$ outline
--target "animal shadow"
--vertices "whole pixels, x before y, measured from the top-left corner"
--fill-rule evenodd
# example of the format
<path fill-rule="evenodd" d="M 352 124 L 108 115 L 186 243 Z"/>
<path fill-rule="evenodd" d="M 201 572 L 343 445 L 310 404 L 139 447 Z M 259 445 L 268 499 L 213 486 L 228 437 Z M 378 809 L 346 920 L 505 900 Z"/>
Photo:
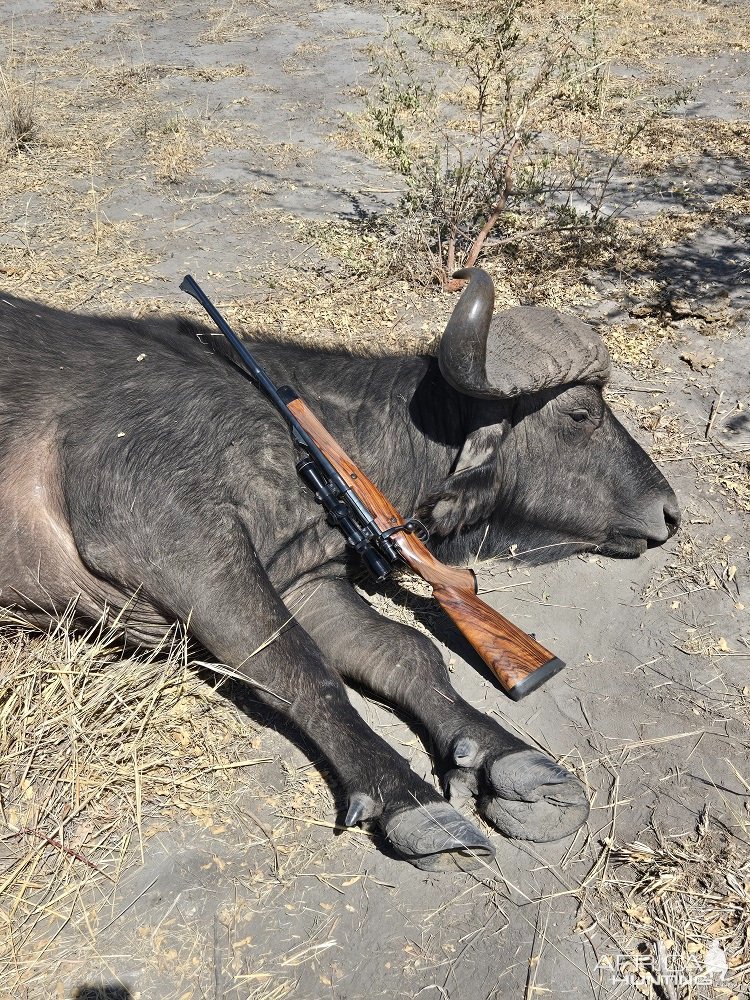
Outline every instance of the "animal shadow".
<path fill-rule="evenodd" d="M 121 985 L 102 985 L 84 984 L 77 989 L 73 996 L 73 1000 L 132 1000 L 132 995 L 128 987 Z"/>

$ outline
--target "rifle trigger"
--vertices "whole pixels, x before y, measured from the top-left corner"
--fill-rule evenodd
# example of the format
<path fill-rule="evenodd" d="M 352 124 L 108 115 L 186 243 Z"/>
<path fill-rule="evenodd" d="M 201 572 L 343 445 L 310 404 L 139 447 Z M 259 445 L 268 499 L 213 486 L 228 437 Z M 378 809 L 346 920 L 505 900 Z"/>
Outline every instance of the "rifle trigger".
<path fill-rule="evenodd" d="M 381 537 L 385 539 L 396 533 L 401 531 L 411 534 L 415 534 L 420 541 L 424 543 L 429 539 L 429 532 L 422 522 L 415 518 L 409 518 L 402 524 L 388 529 L 381 533 Z"/>

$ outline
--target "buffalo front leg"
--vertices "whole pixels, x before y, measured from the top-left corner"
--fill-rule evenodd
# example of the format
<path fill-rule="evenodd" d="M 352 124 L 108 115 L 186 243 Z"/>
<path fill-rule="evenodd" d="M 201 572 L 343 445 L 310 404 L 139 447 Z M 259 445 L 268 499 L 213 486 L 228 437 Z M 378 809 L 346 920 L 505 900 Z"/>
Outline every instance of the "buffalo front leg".
<path fill-rule="evenodd" d="M 284 716 L 320 751 L 336 778 L 347 804 L 346 824 L 375 820 L 394 851 L 417 866 L 432 870 L 475 867 L 495 853 L 486 838 L 411 770 L 406 761 L 369 728 L 350 702 L 338 674 L 329 667 L 309 634 L 297 623 L 272 586 L 244 530 L 237 524 L 218 526 L 212 536 L 199 545 L 195 525 L 185 527 L 178 547 L 162 546 L 158 559 L 145 559 L 109 543 L 104 546 L 80 546 L 91 568 L 111 579 L 122 580 L 126 573 L 128 585 L 156 598 L 165 616 L 189 623 L 190 632 L 221 661 L 249 679 L 259 699 Z"/>
<path fill-rule="evenodd" d="M 326 658 L 346 679 L 363 685 L 421 722 L 433 743 L 444 788 L 452 801 L 459 802 L 473 794 L 482 813 L 500 832 L 515 838 L 539 842 L 557 840 L 577 830 L 586 820 L 589 809 L 586 793 L 577 778 L 548 757 L 531 748 L 465 701 L 453 688 L 439 649 L 425 636 L 414 629 L 382 617 L 341 578 L 313 583 L 298 617 Z"/>

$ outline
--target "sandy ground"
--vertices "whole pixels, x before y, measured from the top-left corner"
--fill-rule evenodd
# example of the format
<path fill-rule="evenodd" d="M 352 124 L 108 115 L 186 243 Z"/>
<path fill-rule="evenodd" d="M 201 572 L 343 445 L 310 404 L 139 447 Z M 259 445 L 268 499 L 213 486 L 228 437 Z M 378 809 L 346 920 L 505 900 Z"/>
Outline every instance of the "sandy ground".
<path fill-rule="evenodd" d="M 742 163 L 699 142 L 679 166 L 669 164 L 632 188 L 626 217 L 647 224 L 662 211 L 701 212 L 701 223 L 655 244 L 640 273 L 593 272 L 585 315 L 636 339 L 657 315 L 670 335 L 652 338 L 649 364 L 618 366 L 610 397 L 624 421 L 660 461 L 681 500 L 685 526 L 673 541 L 633 562 L 584 557 L 529 572 L 498 564 L 481 568 L 488 601 L 558 650 L 569 663 L 563 674 L 518 706 L 503 698 L 487 675 L 446 647 L 460 692 L 575 769 L 589 783 L 593 804 L 590 822 L 571 842 L 537 847 L 496 838 L 497 864 L 473 875 L 431 877 L 383 855 L 364 832 L 335 830 L 332 798 L 314 760 L 284 733 L 252 724 L 253 756 L 266 761 L 243 771 L 227 800 L 149 817 L 143 857 L 134 849 L 117 883 L 84 891 L 31 971 L 24 965 L 25 986 L 0 984 L 0 996 L 153 1000 L 408 997 L 495 998 L 672 996 L 630 985 L 612 960 L 653 939 L 653 918 L 640 911 L 633 873 L 617 856 L 617 845 L 694 836 L 702 812 L 716 840 L 731 845 L 741 871 L 750 847 L 749 562 L 747 466 L 737 443 L 745 433 L 737 403 L 750 403 L 750 345 L 745 325 L 748 251 L 736 218 L 718 210 L 741 190 Z M 14 0 L 0 12 L 0 42 L 34 66 L 43 143 L 2 166 L 0 281 L 9 290 L 92 310 L 184 308 L 177 281 L 189 269 L 237 316 L 255 325 L 266 313 L 277 336 L 297 329 L 282 305 L 340 267 L 305 225 L 349 220 L 394 200 L 395 178 L 340 137 L 341 115 L 357 108 L 369 65 L 364 46 L 383 31 L 377 5 L 235 3 L 54 3 Z M 697 122 L 739 122 L 748 109 L 748 53 L 716 43 L 701 55 L 678 51 L 666 60 L 670 72 L 697 84 L 688 115 Z M 434 336 L 453 303 L 449 298 L 427 294 L 386 320 L 347 311 L 343 342 L 407 330 L 413 338 Z M 363 715 L 426 776 L 432 764 L 416 732 L 382 706 L 353 694 Z M 691 997 L 746 995 L 749 979 L 724 988 L 692 987 Z M 310 337 L 329 329 L 337 303 L 326 300 L 326 310 L 310 319 Z M 640 282 L 644 292 L 637 312 L 631 288 Z"/>

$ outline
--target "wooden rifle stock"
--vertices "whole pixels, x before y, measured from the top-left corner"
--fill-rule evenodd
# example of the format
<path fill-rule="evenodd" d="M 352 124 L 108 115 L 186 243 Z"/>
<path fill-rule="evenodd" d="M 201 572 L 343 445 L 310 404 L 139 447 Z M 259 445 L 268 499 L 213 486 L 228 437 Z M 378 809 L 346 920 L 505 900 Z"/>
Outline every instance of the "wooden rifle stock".
<path fill-rule="evenodd" d="M 432 586 L 434 597 L 482 659 L 512 700 L 521 699 L 563 668 L 563 662 L 521 629 L 483 602 L 476 594 L 476 580 L 472 570 L 448 566 L 440 562 L 414 534 L 400 531 L 390 537 L 405 563 Z M 325 456 L 372 514 L 379 529 L 383 532 L 405 522 L 390 502 L 354 463 L 301 399 L 296 398 L 286 403 L 289 409 Z"/>

